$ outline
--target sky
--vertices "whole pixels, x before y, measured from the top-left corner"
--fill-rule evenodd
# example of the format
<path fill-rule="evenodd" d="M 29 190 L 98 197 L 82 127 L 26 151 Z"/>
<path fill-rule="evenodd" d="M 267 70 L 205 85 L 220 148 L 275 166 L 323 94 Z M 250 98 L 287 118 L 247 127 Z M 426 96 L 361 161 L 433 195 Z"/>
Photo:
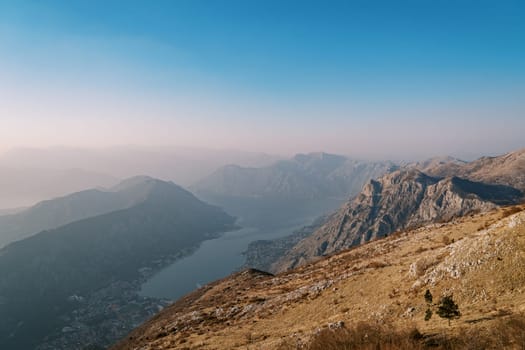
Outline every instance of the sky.
<path fill-rule="evenodd" d="M 377 158 L 406 158 L 449 154 L 462 157 L 502 153 L 525 146 L 525 5 L 523 1 L 446 0 L 380 1 L 238 0 L 50 1 L 0 0 L 0 151 L 16 147 L 102 147 L 118 145 L 179 146 L 242 150 L 280 154 L 322 151 Z"/>

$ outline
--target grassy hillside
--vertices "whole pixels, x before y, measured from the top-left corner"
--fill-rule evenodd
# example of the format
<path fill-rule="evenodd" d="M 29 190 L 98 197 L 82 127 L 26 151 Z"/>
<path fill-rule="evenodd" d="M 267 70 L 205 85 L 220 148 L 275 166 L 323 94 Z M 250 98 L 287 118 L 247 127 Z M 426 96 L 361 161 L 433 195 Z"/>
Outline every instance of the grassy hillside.
<path fill-rule="evenodd" d="M 254 270 L 247 270 L 204 287 L 180 300 L 132 333 L 112 349 L 273 349 L 308 348 L 312 349 L 361 348 L 385 349 L 418 348 L 498 348 L 523 349 L 523 344 L 525 301 L 525 206 L 515 206 L 474 215 L 395 234 L 337 254 L 291 271 L 274 276 Z M 436 314 L 425 322 L 425 312 L 429 306 L 424 296 L 427 289 L 431 292 L 437 304 L 443 296 L 452 295 L 462 315 L 450 323 Z M 362 343 L 349 342 L 352 334 L 369 337 Z M 333 340 L 340 341 L 340 347 L 334 347 Z"/>

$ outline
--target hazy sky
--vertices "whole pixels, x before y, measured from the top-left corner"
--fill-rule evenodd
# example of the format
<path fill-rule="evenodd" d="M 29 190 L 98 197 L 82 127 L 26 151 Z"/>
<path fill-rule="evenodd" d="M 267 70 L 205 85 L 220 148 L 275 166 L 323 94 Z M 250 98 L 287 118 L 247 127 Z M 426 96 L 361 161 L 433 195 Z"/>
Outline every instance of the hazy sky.
<path fill-rule="evenodd" d="M 344 1 L 270 0 L 73 1 L 0 1 L 0 151 L 14 146 L 103 146 L 123 144 L 150 145 L 178 145 L 286 153 L 322 150 L 347 154 L 407 157 L 417 155 L 498 153 L 525 146 L 525 6 L 523 1 L 483 0 Z"/>

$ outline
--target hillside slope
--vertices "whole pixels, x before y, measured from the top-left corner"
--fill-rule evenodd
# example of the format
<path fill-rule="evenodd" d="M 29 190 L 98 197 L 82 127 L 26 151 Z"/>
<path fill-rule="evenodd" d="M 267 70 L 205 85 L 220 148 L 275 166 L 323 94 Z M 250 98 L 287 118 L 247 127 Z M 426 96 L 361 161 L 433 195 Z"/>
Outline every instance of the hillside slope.
<path fill-rule="evenodd" d="M 43 201 L 29 208 L 14 214 L 0 216 L 0 248 L 11 242 L 23 239 L 42 231 L 52 229 L 80 220 L 127 208 L 145 200 L 150 187 L 154 184 L 154 179 L 144 176 L 137 176 L 123 181 L 108 189 L 90 189 L 70 194 L 65 196 Z"/>
<path fill-rule="evenodd" d="M 435 224 L 400 233 L 347 250 L 305 266 L 275 276 L 255 270 L 244 271 L 206 286 L 186 296 L 131 333 L 126 339 L 114 346 L 111 350 L 218 349 L 293 349 L 309 343 L 323 329 L 350 328 L 363 322 L 378 325 L 388 325 L 388 329 L 407 330 L 416 327 L 422 335 L 414 339 L 434 349 L 444 337 L 440 335 L 460 337 L 476 333 L 478 337 L 468 338 L 471 348 L 486 334 L 489 342 L 493 340 L 489 333 L 502 321 L 512 322 L 512 316 L 525 313 L 525 214 L 523 206 L 494 210 L 488 213 L 466 216 L 447 223 Z M 427 289 L 433 294 L 435 299 L 452 294 L 460 309 L 461 317 L 448 325 L 447 321 L 435 315 L 428 321 L 424 320 L 427 303 L 423 295 Z M 521 349 L 520 344 L 510 344 L 487 347 L 494 348 Z M 525 331 L 525 326 L 515 325 L 514 336 Z"/>
<path fill-rule="evenodd" d="M 131 189 L 144 196 L 141 202 L 129 208 L 82 220 L 48 231 L 44 231 L 29 238 L 11 244 L 0 250 L 0 349 L 32 349 L 47 336 L 66 325 L 65 316 L 77 308 L 77 300 L 87 301 L 90 295 L 119 281 L 131 283 L 141 278 L 141 269 L 152 267 L 155 260 L 180 256 L 198 246 L 202 241 L 215 237 L 220 233 L 232 228 L 234 219 L 218 208 L 200 201 L 190 193 L 175 184 L 149 178 L 138 178 L 122 184 L 120 190 Z M 83 329 L 93 330 L 110 315 L 98 315 L 99 319 L 89 329 L 85 324 L 78 326 L 78 333 L 71 333 L 79 342 Z M 125 327 L 131 327 L 125 320 L 120 320 L 119 332 L 126 331 Z M 111 304 L 95 305 L 88 312 L 97 315 L 92 311 L 98 308 L 109 308 Z M 109 302 L 115 305 L 117 298 L 113 298 Z M 118 335 L 106 334 L 109 339 Z M 71 344 L 66 348 L 74 349 Z"/>
<path fill-rule="evenodd" d="M 445 177 L 456 176 L 468 179 L 474 181 L 511 186 L 521 190 L 525 192 L 525 149 L 522 149 L 499 156 L 493 157 L 483 157 L 477 160 L 466 163 L 453 159 L 443 159 L 439 162 L 424 162 L 413 165 L 418 169 L 432 176 Z"/>

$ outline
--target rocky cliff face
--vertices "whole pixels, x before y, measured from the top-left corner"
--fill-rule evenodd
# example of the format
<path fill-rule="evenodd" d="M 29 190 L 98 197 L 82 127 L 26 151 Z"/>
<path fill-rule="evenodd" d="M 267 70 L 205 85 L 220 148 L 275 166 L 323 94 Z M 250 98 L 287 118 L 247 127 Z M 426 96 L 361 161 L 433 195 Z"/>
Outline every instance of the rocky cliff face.
<path fill-rule="evenodd" d="M 510 153 L 495 157 L 484 157 L 469 163 L 462 162 L 452 158 L 443 158 L 439 161 L 433 160 L 412 165 L 416 168 L 430 175 L 439 177 L 456 176 L 475 181 L 494 184 L 500 184 L 514 187 L 525 191 L 525 149 L 521 149 Z"/>
<path fill-rule="evenodd" d="M 357 197 L 343 205 L 339 211 L 323 226 L 312 235 L 301 241 L 271 267 L 274 272 L 289 269 L 310 261 L 317 257 L 329 254 L 385 236 L 396 231 L 412 228 L 434 222 L 444 222 L 474 212 L 485 212 L 503 204 L 510 204 L 519 200 L 522 194 L 516 189 L 502 185 L 488 185 L 454 177 L 443 178 L 433 177 L 414 169 L 403 169 L 385 175 L 378 180 L 371 180 Z"/>

